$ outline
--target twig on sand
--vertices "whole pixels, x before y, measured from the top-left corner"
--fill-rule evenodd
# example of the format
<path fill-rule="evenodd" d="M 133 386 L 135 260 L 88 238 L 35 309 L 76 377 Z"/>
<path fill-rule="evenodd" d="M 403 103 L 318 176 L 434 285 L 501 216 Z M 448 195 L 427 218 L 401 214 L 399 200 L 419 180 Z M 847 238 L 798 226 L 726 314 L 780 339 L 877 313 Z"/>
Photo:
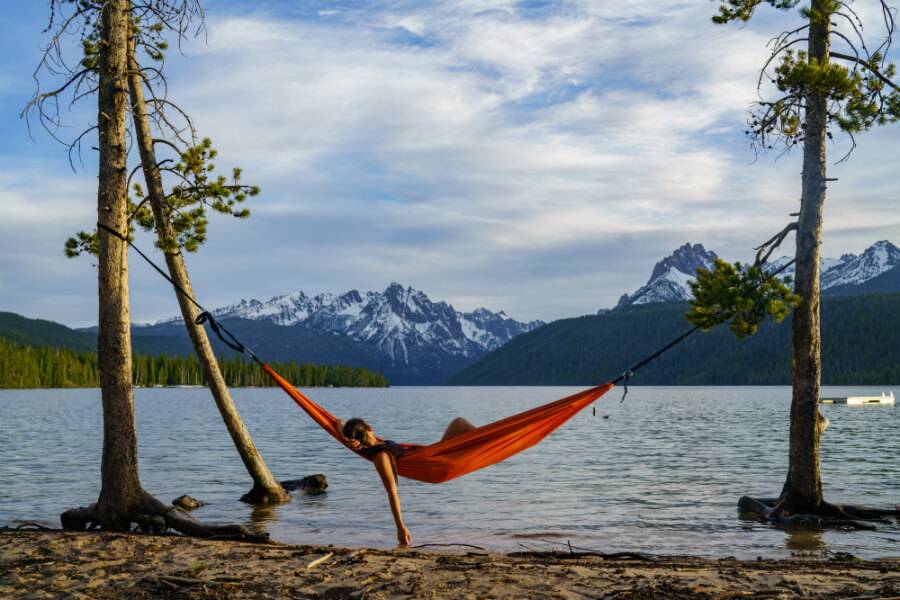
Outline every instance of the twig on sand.
<path fill-rule="evenodd" d="M 329 552 L 321 557 L 312 561 L 306 565 L 306 569 L 310 570 L 323 563 L 335 555 L 333 552 Z"/>
<path fill-rule="evenodd" d="M 210 579 L 189 577 L 170 575 L 157 575 L 155 576 L 148 576 L 143 580 L 153 583 L 161 584 L 165 587 L 172 589 L 176 589 L 180 586 L 213 585 L 224 585 L 238 583 L 240 579 L 231 577 Z"/>
<path fill-rule="evenodd" d="M 568 553 L 563 550 L 538 550 L 519 543 L 527 551 L 511 552 L 506 556 L 522 558 L 526 557 L 531 558 L 557 558 L 561 559 L 572 558 L 594 557 L 609 560 L 630 560 L 651 562 L 655 562 L 659 559 L 651 555 L 635 552 L 620 552 L 606 553 L 599 551 L 572 545 L 570 541 L 567 541 Z M 558 542 L 537 538 L 533 538 L 537 541 L 554 544 L 558 544 Z"/>
<path fill-rule="evenodd" d="M 527 551 L 511 552 L 506 555 L 512 558 L 544 558 L 548 559 L 553 558 L 559 559 L 595 557 L 607 560 L 626 560 L 650 562 L 657 562 L 659 559 L 650 555 L 630 552 L 605 553 L 601 552 L 576 552 L 572 554 L 560 551 L 542 551 L 531 550 Z"/>
<path fill-rule="evenodd" d="M 431 547 L 464 547 L 476 549 L 486 551 L 486 549 L 482 547 L 475 545 L 463 543 L 426 543 L 409 547 L 413 549 Z"/>
<path fill-rule="evenodd" d="M 42 525 L 40 523 L 28 521 L 30 522 L 24 522 L 15 527 L 15 530 L 30 530 L 51 531 L 56 529 Z"/>

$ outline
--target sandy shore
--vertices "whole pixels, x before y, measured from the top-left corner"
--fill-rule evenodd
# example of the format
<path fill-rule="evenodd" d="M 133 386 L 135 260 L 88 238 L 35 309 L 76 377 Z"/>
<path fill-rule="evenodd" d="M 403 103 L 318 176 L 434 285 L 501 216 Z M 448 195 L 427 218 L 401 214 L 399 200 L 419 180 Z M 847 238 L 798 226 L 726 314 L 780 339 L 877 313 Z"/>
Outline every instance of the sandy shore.
<path fill-rule="evenodd" d="M 900 598 L 900 558 L 861 562 L 850 557 L 840 560 L 711 560 L 683 557 L 608 557 L 577 555 L 502 554 L 358 550 L 326 547 L 250 544 L 159 536 L 7 530 L 0 533 L 0 598 L 274 598 L 597 598 L 668 599 L 691 598 Z"/>

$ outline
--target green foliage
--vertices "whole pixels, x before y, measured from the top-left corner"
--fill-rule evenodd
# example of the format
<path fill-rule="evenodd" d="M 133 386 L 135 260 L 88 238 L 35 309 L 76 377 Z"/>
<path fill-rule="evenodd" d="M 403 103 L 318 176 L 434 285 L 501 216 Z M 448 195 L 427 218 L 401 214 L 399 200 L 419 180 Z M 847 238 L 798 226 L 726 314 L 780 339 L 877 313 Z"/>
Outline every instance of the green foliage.
<path fill-rule="evenodd" d="M 242 169 L 232 168 L 230 179 L 224 175 L 214 175 L 217 152 L 209 138 L 204 138 L 199 144 L 184 151 L 175 166 L 163 168 L 177 179 L 166 199 L 165 216 L 174 230 L 175 238 L 157 242 L 161 249 L 170 251 L 180 248 L 193 253 L 206 241 L 208 221 L 207 209 L 241 219 L 247 218 L 251 213 L 243 204 L 247 198 L 258 195 L 259 187 L 241 183 Z M 137 200 L 134 218 L 138 225 L 148 231 L 155 229 L 155 219 L 145 201 L 145 194 L 137 183 L 133 191 Z"/>
<path fill-rule="evenodd" d="M 74 258 L 84 253 L 96 256 L 99 254 L 99 237 L 96 231 L 90 233 L 83 231 L 78 231 L 76 235 L 67 239 L 64 245 L 64 255 L 68 258 Z"/>
<path fill-rule="evenodd" d="M 96 337 L 92 334 L 71 329 L 61 324 L 41 319 L 32 319 L 10 312 L 0 312 L 0 338 L 33 346 L 56 346 L 88 351 L 96 348 Z"/>
<path fill-rule="evenodd" d="M 23 345 L 0 338 L 0 388 L 11 388 L 15 389 L 41 387 L 77 387 L 96 386 L 98 381 L 97 359 L 93 353 L 75 351 L 63 348 L 37 348 Z"/>
<path fill-rule="evenodd" d="M 688 321 L 706 331 L 720 324 L 730 321 L 730 329 L 739 339 L 757 333 L 760 324 L 768 318 L 780 324 L 788 315 L 791 309 L 799 305 L 801 299 L 778 277 L 770 275 L 760 265 L 743 265 L 738 262 L 732 264 L 717 258 L 713 270 L 701 268 L 697 270 L 697 278 L 689 284 L 693 294 L 689 312 L 685 315 Z"/>
<path fill-rule="evenodd" d="M 165 27 L 164 23 L 160 20 L 156 20 L 144 21 L 140 16 L 133 18 L 132 34 L 135 38 L 137 46 L 143 49 L 144 53 L 152 60 L 156 62 L 162 62 L 164 59 L 164 53 L 169 47 L 164 35 Z M 148 15 L 155 15 L 151 11 Z"/>
<path fill-rule="evenodd" d="M 560 320 L 513 339 L 502 347 L 454 375 L 449 383 L 461 385 L 593 385 L 614 378 L 628 366 L 647 356 L 684 332 L 686 303 L 665 303 L 621 308 L 599 315 Z M 761 324 L 757 335 L 738 340 L 727 328 L 718 328 L 704 335 L 695 334 L 637 372 L 632 382 L 636 385 L 786 385 L 791 383 L 791 328 L 788 321 L 779 326 L 770 321 Z M 844 296 L 822 296 L 822 382 L 831 385 L 900 385 L 900 354 L 896 342 L 900 337 L 900 293 Z"/>
<path fill-rule="evenodd" d="M 764 0 L 728 0 L 721 2 L 718 14 L 712 17 L 713 23 L 724 24 L 733 21 L 739 21 L 746 22 L 750 20 L 755 10 Z M 778 9 L 789 9 L 795 7 L 799 2 L 799 0 L 766 0 L 764 1 L 769 4 Z"/>
<path fill-rule="evenodd" d="M 95 353 L 64 348 L 32 346 L 0 337 L 0 388 L 95 387 L 100 383 Z M 387 387 L 388 383 L 384 376 L 364 368 L 343 366 L 288 363 L 272 363 L 272 367 L 295 386 L 306 387 Z M 205 385 L 201 364 L 194 356 L 174 357 L 161 354 L 156 356 L 138 355 L 133 356 L 133 383 L 137 386 L 182 385 Z M 268 387 L 276 385 L 256 364 L 243 361 L 239 356 L 220 360 L 220 367 L 227 385 L 235 387 L 247 386 Z"/>
<path fill-rule="evenodd" d="M 200 143 L 187 149 L 173 166 L 162 167 L 164 171 L 170 173 L 177 181 L 166 198 L 164 213 L 175 234 L 173 239 L 159 240 L 156 245 L 166 251 L 175 251 L 180 248 L 194 253 L 207 240 L 208 210 L 242 219 L 249 217 L 251 211 L 242 204 L 249 198 L 259 195 L 259 186 L 242 184 L 242 170 L 237 167 L 232 169 L 230 178 L 214 173 L 217 153 L 209 138 L 204 138 Z M 144 189 L 138 182 L 132 185 L 133 198 L 129 198 L 130 217 L 128 235 L 131 240 L 136 225 L 146 231 L 154 231 L 156 227 L 155 218 Z M 97 255 L 99 248 L 99 235 L 96 230 L 92 232 L 81 231 L 65 241 L 64 254 L 70 258 L 85 254 Z"/>
<path fill-rule="evenodd" d="M 895 65 L 886 62 L 882 51 L 869 52 L 857 26 L 858 16 L 848 4 L 834 0 L 828 0 L 803 7 L 799 12 L 808 25 L 782 34 L 774 38 L 771 58 L 763 68 L 759 83 L 770 82 L 778 93 L 777 99 L 761 101 L 751 117 L 747 133 L 758 149 L 771 150 L 777 140 L 789 148 L 804 142 L 804 111 L 808 99 L 814 97 L 824 98 L 827 104 L 828 137 L 833 137 L 832 127 L 851 136 L 877 125 L 883 125 L 900 120 L 900 92 L 891 80 L 896 74 Z M 798 43 L 804 43 L 810 34 L 809 25 L 826 25 L 842 19 L 850 21 L 859 39 L 855 41 L 829 30 L 830 43 L 844 43 L 848 51 L 832 53 L 823 60 L 791 48 Z M 715 23 L 724 24 L 734 21 L 749 22 L 762 0 L 720 0 L 719 13 L 712 18 Z M 792 9 L 799 4 L 799 0 L 766 0 L 767 4 L 781 10 Z M 893 32 L 892 20 L 886 22 L 888 44 Z M 774 72 L 770 74 L 766 69 L 774 64 Z"/>
<path fill-rule="evenodd" d="M 90 31 L 82 40 L 82 49 L 83 57 L 81 61 L 81 66 L 93 72 L 97 71 L 99 67 L 99 34 L 95 31 Z"/>

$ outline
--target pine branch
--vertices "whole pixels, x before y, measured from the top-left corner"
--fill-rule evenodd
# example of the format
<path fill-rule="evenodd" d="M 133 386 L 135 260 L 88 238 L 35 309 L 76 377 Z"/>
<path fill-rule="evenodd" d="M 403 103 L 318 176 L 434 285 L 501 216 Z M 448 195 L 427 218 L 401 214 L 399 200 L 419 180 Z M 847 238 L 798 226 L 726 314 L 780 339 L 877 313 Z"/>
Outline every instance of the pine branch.
<path fill-rule="evenodd" d="M 849 61 L 860 65 L 876 76 L 881 81 L 896 91 L 900 92 L 900 85 L 893 82 L 865 61 L 857 57 L 833 51 L 829 53 L 830 57 Z"/>

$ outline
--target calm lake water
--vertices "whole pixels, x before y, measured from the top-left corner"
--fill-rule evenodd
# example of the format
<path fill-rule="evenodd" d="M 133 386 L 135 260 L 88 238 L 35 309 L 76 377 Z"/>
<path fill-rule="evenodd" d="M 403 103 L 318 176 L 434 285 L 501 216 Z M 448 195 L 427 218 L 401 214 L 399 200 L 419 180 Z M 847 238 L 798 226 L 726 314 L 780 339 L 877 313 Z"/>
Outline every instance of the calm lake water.
<path fill-rule="evenodd" d="M 623 405 L 617 388 L 598 401 L 596 418 L 588 408 L 538 446 L 503 463 L 440 486 L 401 479 L 401 500 L 415 543 L 468 543 L 495 550 L 549 549 L 567 544 L 593 550 L 747 557 L 819 556 L 844 551 L 863 557 L 900 556 L 900 526 L 896 522 L 868 532 L 789 533 L 737 517 L 736 501 L 743 494 L 771 496 L 780 491 L 786 470 L 789 389 L 785 387 L 632 387 Z M 325 495 L 296 497 L 288 505 L 256 510 L 237 500 L 250 483 L 206 389 L 141 389 L 136 391 L 141 477 L 146 489 L 166 502 L 186 492 L 210 504 L 194 512 L 199 519 L 242 522 L 266 529 L 278 540 L 297 543 L 391 547 L 396 538 L 385 494 L 373 468 L 335 443 L 281 392 L 273 389 L 234 389 L 237 404 L 271 469 L 283 480 L 323 472 L 331 485 Z M 54 525 L 61 510 L 95 501 L 99 488 L 101 417 L 98 389 L 0 391 L 0 526 L 35 520 Z M 364 416 L 382 436 L 399 441 L 424 443 L 436 440 L 452 417 L 462 415 L 479 425 L 573 392 L 575 388 L 482 388 L 400 387 L 388 389 L 320 389 L 308 393 L 338 416 Z M 822 406 L 832 425 L 823 436 L 822 469 L 828 499 L 890 507 L 900 503 L 900 410 L 894 407 Z M 868 389 L 830 387 L 827 396 L 864 392 Z"/>

